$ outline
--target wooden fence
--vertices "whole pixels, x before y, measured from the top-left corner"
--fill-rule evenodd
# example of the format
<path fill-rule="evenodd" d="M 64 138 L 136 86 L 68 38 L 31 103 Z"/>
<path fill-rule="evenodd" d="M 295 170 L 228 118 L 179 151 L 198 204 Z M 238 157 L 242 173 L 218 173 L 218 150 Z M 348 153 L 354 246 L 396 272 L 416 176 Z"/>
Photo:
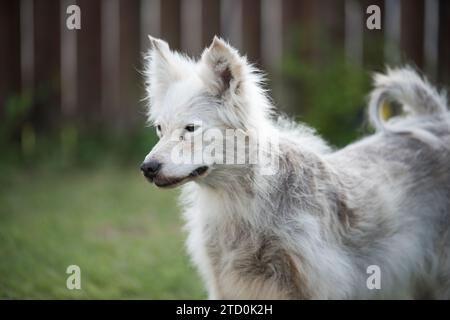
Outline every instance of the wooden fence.
<path fill-rule="evenodd" d="M 68 120 L 84 124 L 104 125 L 111 124 L 116 127 L 132 127 L 141 119 L 140 110 L 143 91 L 140 73 L 143 52 L 148 49 L 147 34 L 163 38 L 169 42 L 172 48 L 184 50 L 189 54 L 198 55 L 216 33 L 226 38 L 252 61 L 269 71 L 276 71 L 292 37 L 307 34 L 321 34 L 336 47 L 344 49 L 350 62 L 381 70 L 385 63 L 413 62 L 433 79 L 450 84 L 450 1 L 446 0 L 262 0 L 26 0 L 0 0 L 0 118 L 14 105 L 29 104 L 32 111 L 28 120 L 38 128 Z M 365 27 L 367 6 L 375 4 L 381 8 L 382 30 L 369 30 Z M 81 8 L 81 30 L 67 30 L 66 25 L 66 7 L 73 3 Z M 312 63 L 320 63 L 323 52 L 311 42 L 306 51 L 299 53 L 299 58 Z M 311 41 L 306 36 L 304 42 Z"/>

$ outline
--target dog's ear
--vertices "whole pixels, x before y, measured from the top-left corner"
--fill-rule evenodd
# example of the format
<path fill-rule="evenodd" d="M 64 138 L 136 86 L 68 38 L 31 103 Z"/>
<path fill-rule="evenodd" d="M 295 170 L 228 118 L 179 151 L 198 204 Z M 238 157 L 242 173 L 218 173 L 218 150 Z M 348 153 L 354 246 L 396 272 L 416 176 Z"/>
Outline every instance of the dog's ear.
<path fill-rule="evenodd" d="M 146 69 L 146 75 L 149 88 L 149 94 L 151 98 L 163 95 L 171 83 L 179 78 L 177 71 L 174 55 L 171 51 L 168 44 L 163 40 L 148 36 L 151 44 L 151 47 L 149 53 L 146 58 L 147 62 Z"/>
<path fill-rule="evenodd" d="M 217 95 L 222 95 L 228 92 L 234 94 L 236 94 L 240 86 L 240 82 L 242 81 L 242 70 L 244 62 L 235 49 L 221 39 L 215 36 L 209 48 L 205 49 L 202 55 L 201 59 L 206 67 L 205 81 L 212 92 Z"/>

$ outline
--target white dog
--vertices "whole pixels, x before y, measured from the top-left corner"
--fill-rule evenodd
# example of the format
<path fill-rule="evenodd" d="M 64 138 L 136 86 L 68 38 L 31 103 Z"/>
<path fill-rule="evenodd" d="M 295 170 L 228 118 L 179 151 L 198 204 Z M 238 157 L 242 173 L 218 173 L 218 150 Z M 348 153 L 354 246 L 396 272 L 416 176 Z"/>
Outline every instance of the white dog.
<path fill-rule="evenodd" d="M 160 140 L 146 157 L 141 169 L 146 177 L 159 187 L 183 186 L 182 196 L 189 234 L 188 249 L 203 278 L 211 299 L 344 299 L 387 298 L 450 298 L 450 117 L 444 97 L 410 69 L 389 70 L 386 75 L 377 75 L 369 106 L 369 116 L 377 132 L 340 150 L 333 151 L 310 129 L 276 117 L 271 103 L 261 86 L 261 76 L 238 52 L 221 39 L 215 38 L 197 62 L 170 50 L 166 41 L 150 38 L 152 47 L 148 56 L 146 72 L 150 122 L 155 125 Z M 216 160 L 179 162 L 174 160 L 174 149 L 191 150 L 194 157 L 208 146 L 193 146 L 193 139 L 211 129 L 223 133 L 230 129 L 258 138 L 257 146 L 269 145 L 263 151 L 274 156 L 277 167 L 274 174 L 262 174 L 260 163 L 222 163 Z M 402 104 L 407 115 L 384 122 L 380 115 L 380 106 L 389 100 Z M 249 153 L 249 146 L 225 148 L 226 152 Z M 277 136 L 278 140 L 276 147 L 270 138 Z"/>

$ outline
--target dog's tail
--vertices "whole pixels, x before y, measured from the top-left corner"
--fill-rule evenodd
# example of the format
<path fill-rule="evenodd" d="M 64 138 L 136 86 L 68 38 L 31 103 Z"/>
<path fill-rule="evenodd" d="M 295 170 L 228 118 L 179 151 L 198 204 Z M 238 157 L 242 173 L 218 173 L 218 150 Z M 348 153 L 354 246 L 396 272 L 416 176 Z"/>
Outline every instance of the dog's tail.
<path fill-rule="evenodd" d="M 414 71 L 410 68 L 404 68 L 400 69 L 388 69 L 387 74 L 376 74 L 374 77 L 375 88 L 371 94 L 369 105 L 369 118 L 373 126 L 378 130 L 382 130 L 386 129 L 385 122 L 382 118 L 381 107 L 387 102 L 396 102 L 401 104 L 405 112 L 413 116 L 430 115 L 440 116 L 445 114 L 447 110 L 447 106 L 446 96 L 437 92 L 435 88 L 431 86 L 427 80 L 422 78 Z"/>

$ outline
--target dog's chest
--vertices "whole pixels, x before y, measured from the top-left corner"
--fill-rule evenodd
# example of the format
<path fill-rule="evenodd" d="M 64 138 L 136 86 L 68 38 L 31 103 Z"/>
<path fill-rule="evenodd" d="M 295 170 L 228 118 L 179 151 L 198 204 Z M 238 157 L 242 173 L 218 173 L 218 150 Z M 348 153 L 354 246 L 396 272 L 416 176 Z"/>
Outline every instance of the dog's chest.
<path fill-rule="evenodd" d="M 263 298 L 287 298 L 287 291 L 292 288 L 295 282 L 295 277 L 289 256 L 282 247 L 281 243 L 273 233 L 261 231 L 257 233 L 250 228 L 236 224 L 231 224 L 205 228 L 205 252 L 210 262 L 219 293 L 222 297 L 231 299 L 240 298 L 250 299 Z"/>

